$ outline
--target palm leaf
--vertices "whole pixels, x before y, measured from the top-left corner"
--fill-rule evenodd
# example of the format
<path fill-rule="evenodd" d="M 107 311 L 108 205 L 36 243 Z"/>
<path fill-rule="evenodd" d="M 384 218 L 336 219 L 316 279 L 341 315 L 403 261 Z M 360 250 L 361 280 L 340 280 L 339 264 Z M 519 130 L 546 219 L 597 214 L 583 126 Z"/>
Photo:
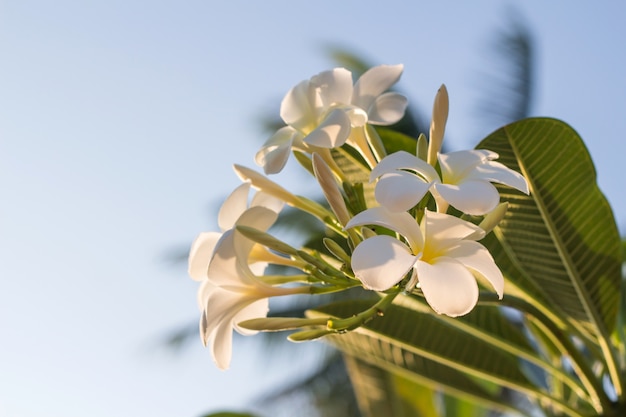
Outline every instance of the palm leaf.
<path fill-rule="evenodd" d="M 519 287 L 537 289 L 550 304 L 565 312 L 568 319 L 600 338 L 605 338 L 615 325 L 619 301 L 621 257 L 620 241 L 612 211 L 606 199 L 597 186 L 595 169 L 588 153 L 578 134 L 566 124 L 557 120 L 537 118 L 516 122 L 496 131 L 477 146 L 498 152 L 501 162 L 513 169 L 524 173 L 530 184 L 531 194 L 527 196 L 505 187 L 500 188 L 501 197 L 510 203 L 510 210 L 495 232 L 507 254 L 522 273 L 509 277 L 518 281 Z"/>
<path fill-rule="evenodd" d="M 416 309 L 393 305 L 386 311 L 383 319 L 377 319 L 350 333 L 328 337 L 329 342 L 346 353 L 386 370 L 430 387 L 441 389 L 448 394 L 466 399 L 485 407 L 501 411 L 514 409 L 514 404 L 508 404 L 485 388 L 479 381 L 488 381 L 499 385 L 551 403 L 571 415 L 580 415 L 559 399 L 551 396 L 531 382 L 520 368 L 520 361 L 517 357 L 484 339 L 477 333 L 473 334 L 452 325 L 447 319 L 429 312 L 421 312 Z M 485 321 L 483 317 L 489 317 L 484 326 L 483 334 L 497 336 L 506 343 L 517 344 L 523 339 L 511 335 L 516 334 L 510 323 L 502 318 L 492 306 L 491 311 L 482 317 L 466 318 L 468 329 L 474 321 Z M 336 317 L 348 317 L 366 307 L 355 301 L 348 303 L 337 303 L 308 313 L 312 316 L 330 315 Z M 401 299 L 413 298 L 408 296 Z"/>
<path fill-rule="evenodd" d="M 406 417 L 436 417 L 440 415 L 435 396 L 436 392 L 432 389 L 400 375 L 392 373 L 352 355 L 345 355 L 345 361 L 360 408 L 365 417 L 383 416 Z"/>
<path fill-rule="evenodd" d="M 530 116 L 536 81 L 534 70 L 536 66 L 536 40 L 527 24 L 521 17 L 519 11 L 514 11 L 508 15 L 503 27 L 492 37 L 489 45 L 491 56 L 490 65 L 483 66 L 479 86 L 482 98 L 476 107 L 479 116 L 484 120 L 483 127 L 494 126 L 501 126 Z"/>

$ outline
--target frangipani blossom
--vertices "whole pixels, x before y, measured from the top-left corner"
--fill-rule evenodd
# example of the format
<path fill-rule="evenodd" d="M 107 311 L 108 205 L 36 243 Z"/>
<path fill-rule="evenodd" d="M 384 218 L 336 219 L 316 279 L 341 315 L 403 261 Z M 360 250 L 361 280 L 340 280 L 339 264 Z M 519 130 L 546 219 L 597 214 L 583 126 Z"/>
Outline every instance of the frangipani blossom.
<path fill-rule="evenodd" d="M 352 256 L 352 269 L 365 288 L 380 291 L 385 291 L 398 283 L 410 272 L 412 279 L 417 279 L 427 302 L 438 313 L 453 317 L 467 314 L 477 304 L 479 291 L 475 277 L 481 277 L 491 284 L 500 298 L 503 294 L 504 278 L 487 249 L 473 239 L 484 237 L 484 231 L 477 226 L 456 217 L 426 210 L 420 226 L 408 212 L 392 212 L 382 207 L 375 207 L 359 213 L 347 224 L 345 228 L 367 225 L 379 225 L 396 232 L 403 237 L 404 242 L 388 235 L 378 235 L 365 240 L 356 247 Z"/>
<path fill-rule="evenodd" d="M 254 273 L 261 274 L 267 265 L 263 263 L 248 264 L 248 259 L 255 243 L 246 238 L 234 228 L 225 232 L 217 243 L 208 267 L 208 278 L 202 284 L 198 294 L 198 301 L 203 312 L 200 324 L 201 339 L 205 346 L 209 345 L 216 365 L 221 369 L 227 369 L 230 363 L 232 352 L 232 330 L 245 335 L 255 334 L 256 332 L 239 327 L 237 323 L 249 319 L 266 317 L 269 307 L 269 297 L 301 293 L 303 288 L 282 288 L 269 285 L 263 282 L 261 278 Z M 277 217 L 276 213 L 264 207 L 256 206 L 248 209 L 237 219 L 237 225 L 243 225 L 265 231 L 273 224 Z"/>
<path fill-rule="evenodd" d="M 354 85 L 351 72 L 344 68 L 337 68 L 319 73 L 308 80 L 302 81 L 288 92 L 282 101 L 280 111 L 281 118 L 287 125 L 279 130 L 269 138 L 255 157 L 257 164 L 263 167 L 266 174 L 276 173 L 282 170 L 293 147 L 308 151 L 310 146 L 326 148 L 332 148 L 341 146 L 348 141 L 353 128 L 362 128 L 367 124 L 388 125 L 398 122 L 403 116 L 407 105 L 407 98 L 397 93 L 385 91 L 398 81 L 403 69 L 402 65 L 382 65 L 372 68 L 364 73 Z"/>
<path fill-rule="evenodd" d="M 393 211 L 407 211 L 418 203 L 430 189 L 437 201 L 439 211 L 445 211 L 446 203 L 465 213 L 473 215 L 483 215 L 494 209 L 499 201 L 499 194 L 492 182 L 503 184 L 528 194 L 529 190 L 526 180 L 521 174 L 496 161 L 499 155 L 487 149 L 461 151 L 438 155 L 441 177 L 432 166 L 408 152 L 400 151 L 386 157 L 371 171 L 370 181 L 378 180 L 375 191 L 376 200 L 382 205 Z"/>
<path fill-rule="evenodd" d="M 263 192 L 256 192 L 250 202 L 248 202 L 251 184 L 247 182 L 236 188 L 227 198 L 218 213 L 218 222 L 221 232 L 203 232 L 195 239 L 190 250 L 188 268 L 190 276 L 201 283 L 198 293 L 198 303 L 202 313 L 200 325 L 200 331 L 203 344 L 210 345 L 214 361 L 220 369 L 226 369 L 230 363 L 233 328 L 244 335 L 254 333 L 238 327 L 236 323 L 250 318 L 265 317 L 268 309 L 268 297 L 285 293 L 293 293 L 293 289 L 285 290 L 266 285 L 253 274 L 262 274 L 267 264 L 259 261 L 249 266 L 248 262 L 255 243 L 244 237 L 233 228 L 239 225 L 252 227 L 265 231 L 273 224 L 284 204 L 282 201 Z"/>

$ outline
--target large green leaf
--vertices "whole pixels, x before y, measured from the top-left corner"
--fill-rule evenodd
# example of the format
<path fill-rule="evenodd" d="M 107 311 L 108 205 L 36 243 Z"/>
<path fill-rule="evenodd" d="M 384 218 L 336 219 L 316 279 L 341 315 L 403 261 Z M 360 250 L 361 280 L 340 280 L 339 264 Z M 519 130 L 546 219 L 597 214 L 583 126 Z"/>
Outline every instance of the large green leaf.
<path fill-rule="evenodd" d="M 476 146 L 497 152 L 500 156 L 499 161 L 513 169 L 523 173 L 529 181 L 531 193 L 527 196 L 507 187 L 499 187 L 502 199 L 510 202 L 508 214 L 495 231 L 503 248 L 519 273 L 508 276 L 518 287 L 541 296 L 543 304 L 565 314 L 567 319 L 598 338 L 601 345 L 615 325 L 619 301 L 621 252 L 619 235 L 610 206 L 596 184 L 596 172 L 590 157 L 579 135 L 565 123 L 554 119 L 536 118 L 515 122 L 496 131 Z"/>
<path fill-rule="evenodd" d="M 378 133 L 384 146 L 386 153 L 389 154 L 399 151 L 405 151 L 415 155 L 416 153 L 417 139 L 392 129 L 383 127 L 375 127 Z"/>
<path fill-rule="evenodd" d="M 435 392 L 432 388 L 425 387 L 412 380 L 390 372 L 369 363 L 356 356 L 350 355 L 343 355 L 348 370 L 354 391 L 358 400 L 361 413 L 366 417 L 388 416 L 401 417 L 438 417 L 440 413 L 436 403 Z"/>
<path fill-rule="evenodd" d="M 442 389 L 447 393 L 493 409 L 509 409 L 513 407 L 485 388 L 478 381 L 488 381 L 551 403 L 573 415 L 578 415 L 559 399 L 552 397 L 528 379 L 521 369 L 519 357 L 491 343 L 490 337 L 482 338 L 478 330 L 470 331 L 473 321 L 485 321 L 493 337 L 499 334 L 504 343 L 521 344 L 517 337 L 506 338 L 516 333 L 494 307 L 483 307 L 491 311 L 476 319 L 469 319 L 464 323 L 465 329 L 454 326 L 455 321 L 434 314 L 430 311 L 419 311 L 415 308 L 408 308 L 393 304 L 385 313 L 384 318 L 371 321 L 367 325 L 349 333 L 327 338 L 330 342 L 346 353 L 386 370 L 414 380 L 424 385 Z M 308 313 L 312 316 L 329 315 L 339 317 L 348 317 L 364 309 L 366 306 L 354 301 L 334 304 Z M 489 336 L 489 332 L 483 330 L 482 334 Z"/>

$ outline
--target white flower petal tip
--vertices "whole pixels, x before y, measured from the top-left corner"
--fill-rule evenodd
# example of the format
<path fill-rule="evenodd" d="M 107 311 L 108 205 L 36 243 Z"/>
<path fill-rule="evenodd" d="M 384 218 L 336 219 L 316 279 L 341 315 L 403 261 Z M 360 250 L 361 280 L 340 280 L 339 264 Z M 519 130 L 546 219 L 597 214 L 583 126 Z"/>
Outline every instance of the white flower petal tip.
<path fill-rule="evenodd" d="M 259 166 L 261 166 L 266 174 L 275 174 L 281 171 L 287 163 L 293 144 L 299 136 L 298 132 L 288 126 L 280 129 L 266 141 L 262 148 L 255 154 L 255 163 Z"/>
<path fill-rule="evenodd" d="M 372 124 L 387 125 L 393 124 L 400 120 L 404 115 L 407 105 L 407 101 L 405 97 L 397 93 L 384 93 L 390 88 L 399 80 L 403 70 L 403 65 L 382 65 L 371 68 L 362 75 L 355 85 L 352 100 L 352 104 L 361 108 L 366 111 Z"/>
<path fill-rule="evenodd" d="M 442 198 L 452 206 L 465 213 L 472 215 L 483 215 L 492 211 L 499 203 L 500 196 L 497 190 L 492 184 L 482 181 L 466 181 L 461 184 L 453 185 L 439 183 L 434 186 L 436 190 Z"/>
<path fill-rule="evenodd" d="M 494 151 L 482 150 L 473 150 L 461 151 L 438 155 L 441 171 L 441 183 L 437 183 L 433 186 L 441 198 L 459 210 L 472 215 L 483 215 L 493 210 L 499 202 L 499 194 L 493 183 L 498 183 L 509 186 L 527 194 L 529 190 L 527 180 L 519 173 L 494 160 L 498 156 Z"/>
<path fill-rule="evenodd" d="M 404 117 L 408 103 L 407 98 L 397 93 L 387 93 L 378 97 L 370 107 L 369 110 L 369 122 L 374 125 L 391 125 L 397 123 Z"/>

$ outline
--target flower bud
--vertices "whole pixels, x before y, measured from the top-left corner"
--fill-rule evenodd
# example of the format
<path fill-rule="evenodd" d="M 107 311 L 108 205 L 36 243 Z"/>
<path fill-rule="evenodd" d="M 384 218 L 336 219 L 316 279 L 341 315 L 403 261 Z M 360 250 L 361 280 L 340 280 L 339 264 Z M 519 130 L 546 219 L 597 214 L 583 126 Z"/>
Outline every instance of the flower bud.
<path fill-rule="evenodd" d="M 504 218 L 508 208 L 508 202 L 502 202 L 498 206 L 485 216 L 483 220 L 478 226 L 483 229 L 486 234 L 492 231 L 500 222 Z"/>
<path fill-rule="evenodd" d="M 449 100 L 446 87 L 442 84 L 436 95 L 433 107 L 433 111 L 430 128 L 428 156 L 427 162 L 433 166 L 437 163 L 437 154 L 441 148 L 448 116 L 449 104 Z"/>
<path fill-rule="evenodd" d="M 307 326 L 321 325 L 325 325 L 327 320 L 325 319 L 291 318 L 293 317 L 273 317 L 269 318 L 257 318 L 243 321 L 237 324 L 238 326 L 249 330 L 260 331 L 277 331 L 297 329 Z"/>

